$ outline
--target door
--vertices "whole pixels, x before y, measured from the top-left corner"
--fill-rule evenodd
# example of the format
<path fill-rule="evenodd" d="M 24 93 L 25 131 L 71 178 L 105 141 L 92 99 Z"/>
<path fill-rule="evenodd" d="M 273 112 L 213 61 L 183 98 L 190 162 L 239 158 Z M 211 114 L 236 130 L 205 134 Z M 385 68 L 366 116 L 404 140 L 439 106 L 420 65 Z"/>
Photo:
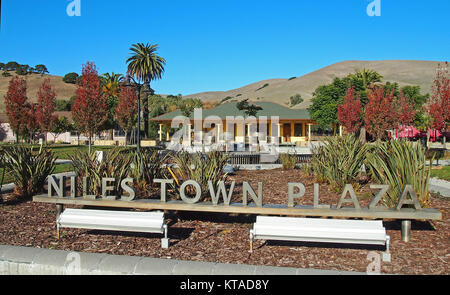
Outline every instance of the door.
<path fill-rule="evenodd" d="M 287 123 L 283 124 L 283 141 L 286 142 L 290 142 L 291 132 L 291 125 L 290 123 Z"/>

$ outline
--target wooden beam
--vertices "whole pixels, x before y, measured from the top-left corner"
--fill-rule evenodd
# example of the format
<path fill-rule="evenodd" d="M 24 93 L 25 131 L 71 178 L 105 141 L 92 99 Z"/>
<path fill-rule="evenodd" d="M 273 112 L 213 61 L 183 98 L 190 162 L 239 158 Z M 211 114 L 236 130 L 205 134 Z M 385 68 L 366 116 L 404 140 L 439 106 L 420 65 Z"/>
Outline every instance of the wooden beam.
<path fill-rule="evenodd" d="M 370 210 L 365 207 L 360 210 L 352 208 L 346 208 L 336 209 L 336 207 L 318 209 L 312 206 L 298 205 L 290 208 L 286 205 L 278 204 L 266 204 L 261 207 L 257 207 L 252 203 L 245 207 L 242 203 L 233 203 L 228 206 L 223 204 L 215 205 L 209 202 L 193 204 L 187 204 L 181 201 L 168 201 L 164 203 L 159 200 L 137 200 L 133 201 L 105 200 L 100 199 L 92 200 L 84 199 L 80 197 L 76 198 L 65 198 L 49 197 L 46 195 L 33 196 L 33 202 L 67 205 L 88 206 L 93 206 L 153 210 L 167 210 L 182 211 L 205 212 L 228 213 L 246 214 L 269 215 L 304 216 L 336 217 L 351 218 L 386 219 L 413 220 L 442 220 L 442 214 L 439 210 L 433 209 L 423 209 L 417 210 L 410 208 L 404 208 L 400 210 L 383 208 Z"/>

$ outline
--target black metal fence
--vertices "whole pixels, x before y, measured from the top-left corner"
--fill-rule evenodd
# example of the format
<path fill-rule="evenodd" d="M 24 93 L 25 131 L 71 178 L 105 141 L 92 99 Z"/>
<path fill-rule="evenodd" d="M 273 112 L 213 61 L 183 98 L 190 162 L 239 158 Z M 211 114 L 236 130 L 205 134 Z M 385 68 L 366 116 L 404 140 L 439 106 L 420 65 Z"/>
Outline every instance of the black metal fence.
<path fill-rule="evenodd" d="M 249 164 L 247 165 L 261 164 L 261 155 L 259 154 L 241 153 L 231 153 L 230 155 L 229 164 L 234 165 L 242 165 Z M 312 155 L 310 154 L 295 154 L 295 155 L 297 159 L 297 163 L 308 163 L 311 161 Z M 265 162 L 265 164 L 281 164 L 281 162 L 279 158 L 274 162 L 270 163 Z"/>

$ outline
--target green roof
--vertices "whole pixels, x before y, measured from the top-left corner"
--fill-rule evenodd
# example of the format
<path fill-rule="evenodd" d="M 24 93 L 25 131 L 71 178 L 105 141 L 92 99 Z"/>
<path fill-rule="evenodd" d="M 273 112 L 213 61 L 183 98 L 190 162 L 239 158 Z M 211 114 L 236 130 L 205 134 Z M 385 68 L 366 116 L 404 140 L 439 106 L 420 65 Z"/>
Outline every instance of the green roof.
<path fill-rule="evenodd" d="M 250 102 L 256 105 L 262 107 L 262 110 L 258 111 L 256 117 L 264 116 L 268 117 L 268 119 L 272 116 L 278 116 L 280 120 L 310 120 L 310 116 L 308 110 L 304 109 L 291 109 L 287 107 L 274 103 L 270 102 Z M 243 111 L 237 109 L 236 102 L 229 102 L 220 105 L 212 109 L 207 110 L 203 110 L 202 116 L 205 118 L 209 116 L 217 116 L 224 120 L 228 116 L 238 116 L 247 117 Z M 181 110 L 177 110 L 151 119 L 153 121 L 168 121 L 173 119 L 178 116 L 182 116 Z M 192 120 L 194 115 L 192 111 L 192 113 L 190 117 Z"/>

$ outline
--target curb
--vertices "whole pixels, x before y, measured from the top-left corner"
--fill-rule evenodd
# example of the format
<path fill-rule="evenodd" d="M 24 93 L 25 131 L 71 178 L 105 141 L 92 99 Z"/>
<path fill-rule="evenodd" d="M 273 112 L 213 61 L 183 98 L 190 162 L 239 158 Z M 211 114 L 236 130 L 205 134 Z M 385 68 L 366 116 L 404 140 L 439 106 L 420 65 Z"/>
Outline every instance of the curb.
<path fill-rule="evenodd" d="M 188 261 L 143 257 L 64 251 L 16 246 L 0 245 L 0 275 L 7 275 L 360 275 L 365 273 L 311 269 L 306 269 L 287 267 L 279 267 L 207 262 Z"/>

